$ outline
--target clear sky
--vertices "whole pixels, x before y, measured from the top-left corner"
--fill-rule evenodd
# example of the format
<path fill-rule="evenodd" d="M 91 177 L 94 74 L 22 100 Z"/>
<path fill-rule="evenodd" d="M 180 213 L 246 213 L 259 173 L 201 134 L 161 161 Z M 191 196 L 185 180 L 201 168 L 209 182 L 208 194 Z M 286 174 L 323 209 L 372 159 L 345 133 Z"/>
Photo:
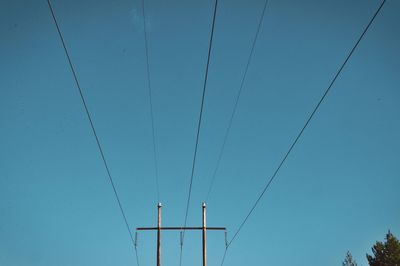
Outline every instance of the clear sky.
<path fill-rule="evenodd" d="M 133 248 L 109 182 L 46 1 L 24 1 L 0 0 L 0 266 L 81 266 L 136 265 Z M 400 1 L 388 0 L 270 188 L 230 248 L 224 265 L 270 265 L 329 266 L 340 265 L 348 249 L 361 265 L 367 265 L 365 255 L 376 240 L 382 240 L 388 229 L 400 237 L 400 89 Z M 208 226 L 227 226 L 229 239 L 241 222 L 380 3 L 375 0 L 305 1 L 271 0 L 268 6 L 213 190 L 208 201 Z M 73 61 L 131 228 L 155 225 L 157 204 L 142 19 L 140 0 L 54 0 L 53 5 Z M 146 9 L 161 200 L 163 204 L 163 226 L 179 226 L 183 224 L 209 38 L 213 1 L 177 0 L 145 0 Z M 216 162 L 264 2 L 260 0 L 219 0 L 215 31 L 188 225 L 201 225 L 201 208 Z M 201 265 L 201 234 L 187 231 L 182 265 Z M 163 265 L 179 265 L 179 233 L 168 232 L 163 235 Z M 155 265 L 155 233 L 141 232 L 138 245 L 140 265 Z M 212 231 L 209 235 L 209 265 L 219 265 L 224 251 L 224 234 Z"/>

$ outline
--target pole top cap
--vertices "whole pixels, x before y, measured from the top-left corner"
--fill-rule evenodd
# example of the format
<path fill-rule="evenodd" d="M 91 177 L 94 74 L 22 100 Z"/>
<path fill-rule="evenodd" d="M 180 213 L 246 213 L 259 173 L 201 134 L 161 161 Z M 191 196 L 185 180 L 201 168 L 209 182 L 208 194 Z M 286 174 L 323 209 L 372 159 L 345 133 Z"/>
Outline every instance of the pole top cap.
<path fill-rule="evenodd" d="M 206 208 L 206 203 L 204 201 L 202 204 L 203 209 L 205 206 Z"/>
<path fill-rule="evenodd" d="M 162 204 L 159 202 L 157 206 L 158 207 L 162 207 Z"/>

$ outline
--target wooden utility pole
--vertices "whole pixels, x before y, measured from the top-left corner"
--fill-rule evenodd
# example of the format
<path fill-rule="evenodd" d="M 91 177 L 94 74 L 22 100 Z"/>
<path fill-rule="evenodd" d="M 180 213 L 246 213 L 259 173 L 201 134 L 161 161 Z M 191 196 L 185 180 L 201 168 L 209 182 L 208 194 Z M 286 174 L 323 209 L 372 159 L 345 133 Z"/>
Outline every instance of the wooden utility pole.
<path fill-rule="evenodd" d="M 207 265 L 206 258 L 206 205 L 203 201 L 202 208 L 202 240 L 203 258 L 203 266 L 205 266 Z"/>
<path fill-rule="evenodd" d="M 158 215 L 157 232 L 157 266 L 161 266 L 161 231 L 161 207 L 162 207 L 161 203 L 158 203 Z"/>
<path fill-rule="evenodd" d="M 158 210 L 158 214 L 157 227 L 140 227 L 135 229 L 139 231 L 146 230 L 157 230 L 157 266 L 161 266 L 161 231 L 166 230 L 177 230 L 181 231 L 190 230 L 202 230 L 202 250 L 203 266 L 207 266 L 206 247 L 206 230 L 222 230 L 226 231 L 226 227 L 206 227 L 206 205 L 204 202 L 202 205 L 202 227 L 161 227 L 161 209 L 162 205 L 159 202 L 157 206 Z"/>

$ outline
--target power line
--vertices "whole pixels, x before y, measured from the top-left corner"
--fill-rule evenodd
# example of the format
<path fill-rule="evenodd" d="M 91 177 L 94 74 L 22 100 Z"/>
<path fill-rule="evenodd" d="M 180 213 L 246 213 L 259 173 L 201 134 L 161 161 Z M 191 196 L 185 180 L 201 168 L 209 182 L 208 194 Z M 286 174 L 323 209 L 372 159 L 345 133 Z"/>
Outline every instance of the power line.
<path fill-rule="evenodd" d="M 186 227 L 187 223 L 188 214 L 192 188 L 193 182 L 194 173 L 196 161 L 198 145 L 202 119 L 203 110 L 205 95 L 207 84 L 209 67 L 211 55 L 212 46 L 214 31 L 218 1 L 219 0 L 215 0 L 212 22 L 211 30 L 208 49 L 208 53 L 206 67 L 205 71 L 203 87 L 201 103 L 198 121 L 196 139 L 193 159 L 191 172 L 189 189 L 188 194 L 186 208 L 185 218 L 184 223 L 184 227 Z M 180 260 L 180 264 L 181 266 L 182 260 L 183 245 L 181 245 Z M 183 231 L 182 240 L 183 244 L 185 230 Z"/>
<path fill-rule="evenodd" d="M 263 7 L 262 13 L 260 17 L 255 36 L 254 37 L 251 48 L 245 68 L 245 69 L 235 101 L 234 105 L 225 133 L 223 141 L 218 157 L 216 165 L 214 169 L 209 187 L 205 198 L 205 202 L 207 202 L 213 187 L 220 164 L 225 148 L 225 147 L 229 134 L 237 108 L 244 84 L 250 64 L 253 57 L 254 50 L 259 34 L 262 24 L 262 23 L 269 0 L 266 0 Z"/>
<path fill-rule="evenodd" d="M 93 133 L 104 165 L 111 185 L 116 199 L 123 218 L 125 224 L 129 234 L 129 236 L 133 244 L 135 243 L 133 236 L 131 231 L 124 211 L 119 197 L 110 171 L 100 142 L 99 138 L 97 134 L 88 108 L 85 99 L 74 67 L 67 48 L 63 37 L 57 20 L 51 3 L 51 0 L 47 0 L 48 5 L 53 19 L 64 50 L 72 73 L 83 105 Z M 137 251 L 135 247 L 135 252 L 137 257 Z"/>
<path fill-rule="evenodd" d="M 153 154 L 154 158 L 155 174 L 156 189 L 157 197 L 157 201 L 160 202 L 159 180 L 158 165 L 157 155 L 156 142 L 155 134 L 154 117 L 152 98 L 152 90 L 150 74 L 149 58 L 148 49 L 148 42 L 147 35 L 146 24 L 145 5 L 144 0 L 142 0 L 142 13 L 143 19 L 144 39 L 145 47 L 146 65 L 147 79 L 148 87 L 149 99 L 149 103 L 151 119 L 152 136 L 153 148 Z"/>
<path fill-rule="evenodd" d="M 386 1 L 387 0 L 383 0 L 379 7 L 374 14 L 351 50 L 332 80 L 319 101 L 311 113 L 306 122 L 300 131 L 288 150 L 271 177 L 263 189 L 261 193 L 255 202 L 245 218 L 226 247 L 226 251 L 223 258 L 221 265 L 222 266 L 226 257 L 226 253 L 229 247 L 236 238 L 239 233 L 258 204 L 266 191 L 269 187 L 284 163 L 295 146 L 306 128 L 313 117 L 326 97 L 330 90 L 333 85 L 345 66 L 356 49 L 364 36 L 375 19 L 379 13 Z"/>
<path fill-rule="evenodd" d="M 221 266 L 223 265 L 227 254 L 228 248 L 230 246 L 226 246 L 223 257 L 221 264 Z"/>

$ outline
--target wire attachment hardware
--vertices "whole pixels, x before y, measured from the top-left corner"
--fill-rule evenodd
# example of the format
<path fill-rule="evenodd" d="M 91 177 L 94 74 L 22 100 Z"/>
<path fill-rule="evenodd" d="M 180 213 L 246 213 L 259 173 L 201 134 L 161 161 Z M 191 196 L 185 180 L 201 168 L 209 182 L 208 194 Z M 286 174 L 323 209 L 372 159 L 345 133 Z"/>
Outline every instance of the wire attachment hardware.
<path fill-rule="evenodd" d="M 224 233 L 225 237 L 225 244 L 226 250 L 228 248 L 229 244 L 228 242 L 227 231 L 224 232 L 225 234 Z"/>
<path fill-rule="evenodd" d="M 138 242 L 138 234 L 139 233 L 135 232 L 134 244 L 135 250 L 137 248 Z"/>
<path fill-rule="evenodd" d="M 180 245 L 182 249 L 183 243 L 183 231 L 180 231 Z"/>

